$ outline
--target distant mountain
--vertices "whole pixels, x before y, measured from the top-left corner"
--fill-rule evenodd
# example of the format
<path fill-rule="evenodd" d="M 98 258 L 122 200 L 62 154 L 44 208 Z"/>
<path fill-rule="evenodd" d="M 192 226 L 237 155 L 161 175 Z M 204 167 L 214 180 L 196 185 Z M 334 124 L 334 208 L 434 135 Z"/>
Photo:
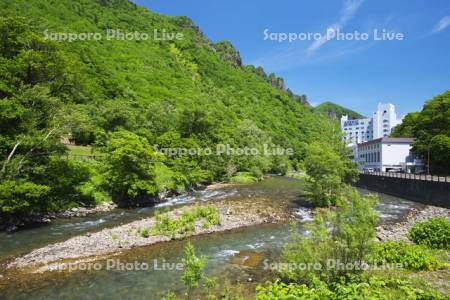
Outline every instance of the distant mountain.
<path fill-rule="evenodd" d="M 364 118 L 366 117 L 354 111 L 336 104 L 328 101 L 323 103 L 314 108 L 314 112 L 319 113 L 323 113 L 327 115 L 331 118 L 340 120 L 340 119 L 342 115 L 346 115 L 351 119 L 355 119 Z"/>

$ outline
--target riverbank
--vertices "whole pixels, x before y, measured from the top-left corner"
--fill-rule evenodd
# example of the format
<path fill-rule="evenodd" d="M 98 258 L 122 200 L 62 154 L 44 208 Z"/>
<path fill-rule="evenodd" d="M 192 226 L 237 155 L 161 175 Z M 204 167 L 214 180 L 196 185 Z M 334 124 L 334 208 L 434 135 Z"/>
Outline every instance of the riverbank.
<path fill-rule="evenodd" d="M 0 222 L 0 231 L 4 231 L 10 233 L 12 233 L 22 229 L 25 229 L 30 227 L 44 225 L 50 223 L 54 220 L 59 219 L 63 219 L 77 217 L 83 217 L 99 213 L 109 212 L 119 207 L 117 204 L 112 202 L 106 202 L 93 206 L 80 206 L 68 209 L 52 212 L 27 216 L 6 221 L 3 223 Z M 146 206 L 167 202 L 172 197 L 183 195 L 193 191 L 204 190 L 215 190 L 240 184 L 236 182 L 218 182 L 207 185 L 200 185 L 192 186 L 189 190 L 182 193 L 172 190 L 165 189 L 159 192 L 154 201 L 150 203 Z"/>
<path fill-rule="evenodd" d="M 4 224 L 0 224 L 0 231 L 5 231 L 11 233 L 21 229 L 36 225 L 42 225 L 50 223 L 54 220 L 60 218 L 58 219 L 77 217 L 82 217 L 103 212 L 107 212 L 117 208 L 117 205 L 113 203 L 102 203 L 96 206 L 88 207 L 84 207 L 82 206 L 54 212 L 50 212 L 43 214 L 36 215 L 32 215 L 18 219 L 12 221 Z"/>
<path fill-rule="evenodd" d="M 433 217 L 445 217 L 450 218 L 450 209 L 440 207 L 432 206 L 426 206 L 425 208 L 420 210 L 413 208 L 411 210 L 405 218 L 406 220 L 392 224 L 387 224 L 381 225 L 377 227 L 377 236 L 378 240 L 383 241 L 389 240 L 400 241 L 400 240 L 409 241 L 407 237 L 407 232 L 414 224 L 422 222 Z"/>
<path fill-rule="evenodd" d="M 53 244 L 37 249 L 26 255 L 18 258 L 8 264 L 8 268 L 24 269 L 28 272 L 45 272 L 69 264 L 73 264 L 102 258 L 109 255 L 113 255 L 132 248 L 151 245 L 176 239 L 181 239 L 186 236 L 178 234 L 174 237 L 150 233 L 149 237 L 144 237 L 140 232 L 142 228 L 153 228 L 156 223 L 155 217 L 151 217 L 132 222 L 118 227 L 110 228 L 94 233 L 90 233 L 72 238 L 64 242 Z M 217 209 L 220 220 L 220 225 L 211 225 L 207 228 L 200 222 L 195 222 L 195 229 L 189 236 L 203 235 L 208 233 L 229 231 L 234 229 L 266 223 L 274 223 L 286 221 L 291 217 L 281 204 L 268 205 L 267 200 L 262 198 L 243 203 L 227 200 L 218 201 L 207 205 L 193 205 L 173 210 L 168 213 L 171 218 L 178 219 L 186 208 L 213 207 Z"/>

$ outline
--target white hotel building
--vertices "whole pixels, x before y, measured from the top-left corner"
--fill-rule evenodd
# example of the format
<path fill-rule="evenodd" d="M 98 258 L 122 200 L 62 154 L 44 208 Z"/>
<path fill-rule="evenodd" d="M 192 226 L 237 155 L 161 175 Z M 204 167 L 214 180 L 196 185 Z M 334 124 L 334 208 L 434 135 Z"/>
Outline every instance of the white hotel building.
<path fill-rule="evenodd" d="M 341 127 L 344 133 L 344 139 L 353 151 L 353 160 L 357 163 L 360 170 L 384 171 L 394 171 L 415 172 L 420 171 L 423 167 L 423 163 L 415 157 L 411 150 L 414 138 L 390 138 L 388 137 L 395 126 L 402 122 L 397 117 L 394 104 L 385 104 L 379 103 L 377 111 L 373 113 L 372 118 L 349 120 L 347 116 L 342 116 L 341 121 Z"/>
<path fill-rule="evenodd" d="M 411 151 L 414 138 L 397 138 L 384 137 L 358 144 L 356 148 L 356 155 L 354 160 L 357 162 L 360 170 L 369 170 L 381 172 L 394 171 L 399 171 L 401 170 L 407 173 L 414 173 L 423 171 L 424 165 Z"/>
<path fill-rule="evenodd" d="M 344 115 L 341 119 L 341 127 L 344 132 L 344 140 L 350 144 L 356 145 L 356 144 L 387 136 L 391 133 L 392 129 L 397 125 L 401 123 L 401 120 L 398 120 L 395 110 L 395 106 L 392 104 L 385 104 L 379 103 L 377 111 L 373 113 L 372 118 L 348 120 L 348 116 Z"/>

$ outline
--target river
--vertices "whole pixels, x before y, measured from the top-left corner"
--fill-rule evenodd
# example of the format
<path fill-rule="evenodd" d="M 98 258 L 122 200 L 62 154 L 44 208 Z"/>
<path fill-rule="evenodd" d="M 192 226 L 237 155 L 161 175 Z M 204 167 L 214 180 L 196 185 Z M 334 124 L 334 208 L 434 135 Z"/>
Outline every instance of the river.
<path fill-rule="evenodd" d="M 234 286 L 240 283 L 244 292 L 253 290 L 256 284 L 269 278 L 269 273 L 264 270 L 265 262 L 275 262 L 294 229 L 304 232 L 304 224 L 312 219 L 310 210 L 305 206 L 300 197 L 303 185 L 301 180 L 275 176 L 260 182 L 246 185 L 228 186 L 218 189 L 198 191 L 185 195 L 172 198 L 156 207 L 127 210 L 117 210 L 84 217 L 56 220 L 48 225 L 20 231 L 12 234 L 0 233 L 0 262 L 4 262 L 16 256 L 27 253 L 33 249 L 52 243 L 65 240 L 73 236 L 123 224 L 137 219 L 152 216 L 157 209 L 165 208 L 169 209 L 195 202 L 228 199 L 235 201 L 250 201 L 256 197 L 263 197 L 269 201 L 283 201 L 289 203 L 288 208 L 298 219 L 295 227 L 288 224 L 265 224 L 222 233 L 210 234 L 189 239 L 195 247 L 198 255 L 207 257 L 206 274 L 218 278 L 221 285 L 227 280 Z M 7 299 L 158 299 L 170 289 L 182 293 L 182 285 L 180 279 L 182 271 L 175 269 L 181 262 L 185 241 L 173 241 L 168 243 L 132 249 L 114 257 L 110 261 L 104 260 L 95 265 L 99 270 L 55 271 L 42 274 L 20 275 L 10 278 L 0 277 L 0 298 Z M 380 202 L 377 208 L 383 223 L 394 222 L 403 217 L 410 209 L 421 205 L 413 202 L 379 193 Z M 132 264 L 135 270 L 127 270 Z M 369 191 L 360 190 L 361 194 Z"/>

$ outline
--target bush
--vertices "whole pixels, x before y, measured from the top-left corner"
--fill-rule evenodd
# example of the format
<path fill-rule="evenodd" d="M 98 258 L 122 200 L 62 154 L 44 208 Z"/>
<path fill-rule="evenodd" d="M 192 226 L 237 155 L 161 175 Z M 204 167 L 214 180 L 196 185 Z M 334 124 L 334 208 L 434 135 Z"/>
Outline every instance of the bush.
<path fill-rule="evenodd" d="M 343 283 L 336 283 L 328 285 L 321 281 L 316 280 L 313 284 L 309 285 L 292 283 L 288 284 L 278 281 L 257 287 L 257 300 L 277 300 L 281 299 L 294 300 L 311 300 L 320 300 L 325 299 L 334 300 L 353 299 L 351 300 L 376 299 L 382 300 L 401 299 L 409 300 L 412 299 L 426 299 L 433 300 L 446 299 L 443 295 L 426 286 L 424 287 L 417 287 L 409 281 L 396 279 L 387 279 L 376 277 L 370 277 L 367 281 Z"/>
<path fill-rule="evenodd" d="M 326 209 L 316 214 L 314 223 L 309 225 L 309 235 L 305 237 L 301 236 L 294 236 L 294 241 L 288 244 L 283 254 L 284 263 L 297 265 L 304 264 L 321 264 L 321 269 L 306 270 L 299 268 L 293 270 L 285 269 L 280 272 L 284 279 L 297 282 L 310 282 L 314 276 L 328 282 L 335 281 L 352 273 L 360 273 L 357 269 L 345 271 L 338 268 L 326 268 L 330 260 L 344 264 L 358 264 L 364 261 L 374 248 L 375 227 L 378 222 L 378 215 L 374 208 L 377 202 L 373 196 L 360 196 L 356 190 L 348 188 L 345 194 L 338 200 L 338 206 L 335 211 Z"/>
<path fill-rule="evenodd" d="M 436 217 L 428 220 L 424 222 L 413 225 L 408 232 L 408 236 L 410 240 L 417 244 L 426 246 L 431 248 L 438 249 L 450 249 L 450 222 L 447 218 L 443 217 Z"/>
<path fill-rule="evenodd" d="M 403 241 L 398 242 L 392 241 L 386 241 L 388 242 L 378 243 L 374 255 L 370 259 L 371 262 L 379 264 L 382 263 L 397 263 L 402 264 L 403 268 L 417 271 L 422 270 L 434 270 L 440 267 L 440 262 L 426 249 L 414 244 L 409 244 Z"/>
<path fill-rule="evenodd" d="M 186 235 L 190 234 L 195 231 L 195 223 L 199 220 L 204 219 L 203 227 L 207 228 L 211 225 L 220 225 L 220 217 L 217 209 L 213 207 L 200 207 L 192 209 L 191 211 L 183 211 L 181 217 L 177 219 L 173 219 L 167 214 L 156 214 L 156 223 L 153 229 L 154 233 L 169 236 L 173 238 L 178 234 L 182 235 Z"/>
<path fill-rule="evenodd" d="M 234 176 L 230 178 L 231 182 L 245 184 L 252 183 L 258 181 L 258 179 L 248 172 L 239 172 Z"/>
<path fill-rule="evenodd" d="M 265 287 L 261 286 L 257 286 L 257 295 L 256 299 L 259 300 L 292 299 L 306 300 L 313 299 L 330 299 L 333 294 L 326 285 L 322 283 L 314 288 L 308 288 L 308 286 L 304 284 L 301 285 L 293 283 L 288 284 L 278 281 L 272 283 L 268 283 Z"/>
<path fill-rule="evenodd" d="M 258 180 L 262 179 L 263 177 L 263 172 L 256 166 L 254 166 L 250 168 L 250 172 L 249 172 L 251 176 L 252 176 Z"/>
<path fill-rule="evenodd" d="M 143 228 L 139 230 L 139 232 L 140 236 L 144 238 L 148 238 L 150 235 L 150 230 L 147 228 Z"/>
<path fill-rule="evenodd" d="M 27 181 L 19 181 L 7 180 L 0 183 L 0 216 L 5 215 L 16 215 L 14 216 L 38 213 L 46 210 L 46 203 L 44 200 L 50 192 L 51 188 L 44 185 L 40 185 Z"/>

